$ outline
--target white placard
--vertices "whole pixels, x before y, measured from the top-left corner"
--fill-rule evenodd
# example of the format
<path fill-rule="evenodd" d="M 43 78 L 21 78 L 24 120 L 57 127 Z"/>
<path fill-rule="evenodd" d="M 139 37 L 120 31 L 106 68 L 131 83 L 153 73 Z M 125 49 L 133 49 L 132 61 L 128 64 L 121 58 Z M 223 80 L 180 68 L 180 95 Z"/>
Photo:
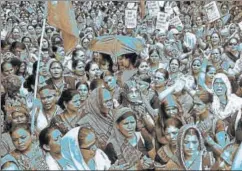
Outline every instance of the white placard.
<path fill-rule="evenodd" d="M 211 3 L 205 5 L 204 8 L 207 14 L 208 19 L 210 23 L 220 18 L 221 16 L 219 10 L 215 1 L 214 1 L 210 2 Z"/>
<path fill-rule="evenodd" d="M 125 10 L 125 26 L 128 28 L 135 28 L 137 25 L 137 11 L 135 10 Z"/>
<path fill-rule="evenodd" d="M 147 1 L 148 11 L 149 11 L 149 15 L 153 17 L 156 16 L 157 16 L 157 14 L 160 10 L 160 8 L 158 4 L 158 1 Z"/>
<path fill-rule="evenodd" d="M 158 12 L 157 17 L 156 25 L 156 29 L 161 29 L 168 30 L 169 22 L 167 19 L 169 16 L 169 15 L 163 12 Z"/>
<path fill-rule="evenodd" d="M 173 12 L 173 8 L 169 7 L 171 6 L 166 6 L 165 8 L 165 12 L 169 14 L 172 14 Z"/>
<path fill-rule="evenodd" d="M 241 31 L 242 29 L 242 21 L 239 23 L 238 24 L 240 28 Z"/>
<path fill-rule="evenodd" d="M 179 17 L 180 16 L 175 16 L 174 18 L 170 19 L 169 23 L 171 24 L 169 25 L 172 25 L 176 27 L 176 28 L 179 27 L 183 28 L 183 25 Z"/>
<path fill-rule="evenodd" d="M 164 7 L 165 1 L 159 1 L 159 5 L 160 7 Z"/>

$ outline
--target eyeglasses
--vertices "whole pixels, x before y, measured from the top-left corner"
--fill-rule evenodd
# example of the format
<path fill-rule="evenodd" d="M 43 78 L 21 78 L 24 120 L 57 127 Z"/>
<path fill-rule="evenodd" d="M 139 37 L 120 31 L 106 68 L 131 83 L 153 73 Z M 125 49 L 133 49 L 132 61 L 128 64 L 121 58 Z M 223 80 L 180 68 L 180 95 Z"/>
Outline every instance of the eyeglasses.
<path fill-rule="evenodd" d="M 234 46 L 238 44 L 236 43 L 229 43 L 230 46 L 233 46 L 234 44 Z"/>
<path fill-rule="evenodd" d="M 80 149 L 89 150 L 94 151 L 98 150 L 97 149 L 96 143 L 94 143 L 88 147 L 84 148 L 80 147 Z"/>
<path fill-rule="evenodd" d="M 195 66 L 200 67 L 202 65 L 196 64 L 198 65 L 194 64 L 195 65 L 191 65 L 195 67 Z"/>

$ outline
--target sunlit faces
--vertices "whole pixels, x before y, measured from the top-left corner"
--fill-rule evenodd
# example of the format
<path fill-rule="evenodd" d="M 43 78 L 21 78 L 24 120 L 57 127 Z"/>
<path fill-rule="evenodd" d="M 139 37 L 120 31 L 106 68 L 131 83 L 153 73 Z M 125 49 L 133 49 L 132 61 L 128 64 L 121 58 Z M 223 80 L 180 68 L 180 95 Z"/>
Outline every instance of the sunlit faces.
<path fill-rule="evenodd" d="M 23 152 L 27 150 L 30 146 L 32 142 L 32 139 L 30 133 L 26 130 L 22 128 L 20 128 L 16 130 L 11 134 L 13 135 L 11 135 L 13 143 L 15 147 L 18 151 Z"/>
<path fill-rule="evenodd" d="M 16 39 L 20 38 L 20 30 L 16 28 L 14 28 L 12 32 L 12 35 L 14 39 Z"/>
<path fill-rule="evenodd" d="M 12 123 L 11 121 L 12 125 L 15 125 L 21 123 L 27 123 L 27 119 L 26 114 L 19 112 L 13 112 L 12 115 Z"/>
<path fill-rule="evenodd" d="M 47 49 L 49 46 L 48 41 L 45 39 L 43 39 L 42 43 L 42 47 L 43 49 Z"/>
<path fill-rule="evenodd" d="M 82 50 L 78 50 L 76 56 L 75 55 L 74 60 L 78 60 L 85 61 L 85 55 L 83 51 Z"/>
<path fill-rule="evenodd" d="M 30 24 L 27 28 L 30 35 L 35 35 L 35 28 L 31 25 Z"/>
<path fill-rule="evenodd" d="M 107 110 L 108 113 L 110 109 L 113 109 L 113 102 L 111 94 L 108 90 L 104 89 L 103 90 L 103 105 Z"/>
<path fill-rule="evenodd" d="M 165 111 L 168 116 L 171 117 L 176 117 L 178 114 L 178 108 L 175 106 L 167 106 L 166 108 L 165 106 Z"/>
<path fill-rule="evenodd" d="M 209 79 L 210 83 L 212 81 L 216 73 L 216 68 L 211 66 L 210 68 L 209 66 L 209 69 L 206 74 L 206 79 Z"/>
<path fill-rule="evenodd" d="M 170 71 L 173 73 L 175 73 L 179 71 L 179 64 L 178 60 L 173 59 L 170 63 Z"/>
<path fill-rule="evenodd" d="M 89 72 L 89 76 L 91 79 L 96 78 L 98 77 L 99 69 L 99 68 L 98 64 L 94 63 L 92 64 L 91 64 Z"/>
<path fill-rule="evenodd" d="M 197 17 L 196 20 L 197 27 L 198 26 L 202 26 L 202 18 L 201 17 Z"/>
<path fill-rule="evenodd" d="M 61 152 L 61 143 L 62 133 L 57 129 L 53 129 L 49 134 L 49 141 L 48 145 L 45 145 L 45 150 L 46 150 L 52 153 L 53 154 L 60 154 Z"/>
<path fill-rule="evenodd" d="M 165 136 L 167 140 L 171 143 L 171 145 L 175 146 L 177 142 L 177 137 L 179 130 L 179 129 L 174 126 L 171 125 L 165 129 Z"/>
<path fill-rule="evenodd" d="M 193 104 L 193 111 L 194 111 L 196 115 L 200 115 L 207 111 L 207 107 L 205 103 L 204 103 L 199 99 L 200 98 L 195 96 L 193 102 L 194 106 Z"/>
<path fill-rule="evenodd" d="M 15 71 L 12 65 L 13 64 L 7 63 L 2 66 L 3 74 L 5 76 L 7 76 L 15 73 Z"/>
<path fill-rule="evenodd" d="M 192 64 L 192 70 L 194 74 L 196 74 L 200 72 L 201 65 L 201 61 L 199 60 L 194 60 Z"/>
<path fill-rule="evenodd" d="M 116 79 L 112 76 L 105 76 L 104 79 L 104 84 L 106 88 L 110 91 L 114 90 L 117 84 L 116 83 Z"/>
<path fill-rule="evenodd" d="M 81 105 L 80 99 L 81 101 L 80 94 L 75 94 L 77 95 L 74 95 L 70 101 L 66 103 L 65 101 L 64 104 L 66 109 L 72 111 L 73 112 L 77 112 L 79 109 Z"/>
<path fill-rule="evenodd" d="M 88 95 L 88 88 L 86 84 L 80 84 L 80 85 L 77 90 L 79 91 L 80 95 L 80 99 L 81 101 L 85 101 L 87 99 Z"/>
<path fill-rule="evenodd" d="M 159 56 L 157 52 L 155 50 L 150 56 L 151 63 L 158 63 L 159 61 Z"/>
<path fill-rule="evenodd" d="M 165 86 L 166 81 L 165 76 L 164 74 L 160 72 L 156 72 L 154 76 L 154 83 L 156 88 Z"/>
<path fill-rule="evenodd" d="M 60 79 L 62 77 L 63 73 L 63 69 L 59 63 L 53 63 L 50 68 L 50 73 L 52 77 L 52 78 L 56 79 Z"/>
<path fill-rule="evenodd" d="M 213 45 L 218 45 L 220 41 L 220 38 L 218 34 L 216 33 L 215 33 L 211 35 L 211 41 Z"/>
<path fill-rule="evenodd" d="M 80 60 L 79 60 L 76 67 L 74 71 L 75 73 L 76 74 L 80 76 L 84 75 L 85 73 L 85 66 L 84 62 L 83 62 Z"/>
<path fill-rule="evenodd" d="M 237 40 L 233 38 L 233 40 L 232 38 L 229 42 L 229 46 L 232 52 L 233 51 L 237 51 L 238 45 L 238 41 Z"/>
<path fill-rule="evenodd" d="M 55 90 L 46 89 L 42 90 L 39 94 L 40 94 L 40 99 L 43 105 L 43 107 L 45 110 L 49 110 L 53 108 L 54 107 L 57 100 L 56 97 L 56 92 Z"/>
<path fill-rule="evenodd" d="M 216 63 L 220 61 L 221 59 L 220 55 L 221 57 L 221 55 L 220 51 L 217 49 L 213 49 L 211 54 L 211 58 L 214 63 Z"/>
<path fill-rule="evenodd" d="M 130 116 L 128 117 L 123 120 L 118 124 L 117 123 L 117 127 L 122 134 L 127 138 L 133 137 L 135 134 L 136 125 L 136 121 L 134 117 L 135 116 Z"/>
<path fill-rule="evenodd" d="M 217 78 L 217 80 L 216 78 L 213 84 L 213 89 L 215 93 L 217 96 L 221 96 L 226 95 L 227 89 L 226 85 L 222 79 L 221 78 Z"/>
<path fill-rule="evenodd" d="M 80 146 L 81 153 L 85 155 L 84 156 L 85 158 L 89 158 L 89 159 L 94 157 L 97 149 L 98 149 L 96 145 L 96 138 L 95 134 L 91 132 L 91 133 L 88 134 L 85 138 L 83 142 Z"/>
<path fill-rule="evenodd" d="M 127 97 L 130 102 L 136 102 L 140 100 L 140 94 L 137 88 L 138 87 L 131 87 L 128 92 Z"/>
<path fill-rule="evenodd" d="M 195 135 L 189 135 L 189 134 L 185 136 L 184 141 L 183 147 L 185 156 L 190 157 L 196 157 L 194 156 L 198 153 L 199 147 L 199 141 L 197 136 Z"/>
<path fill-rule="evenodd" d="M 142 61 L 144 62 L 141 62 L 138 68 L 138 72 L 141 74 L 147 74 L 149 70 L 149 67 L 147 62 L 146 61 Z"/>

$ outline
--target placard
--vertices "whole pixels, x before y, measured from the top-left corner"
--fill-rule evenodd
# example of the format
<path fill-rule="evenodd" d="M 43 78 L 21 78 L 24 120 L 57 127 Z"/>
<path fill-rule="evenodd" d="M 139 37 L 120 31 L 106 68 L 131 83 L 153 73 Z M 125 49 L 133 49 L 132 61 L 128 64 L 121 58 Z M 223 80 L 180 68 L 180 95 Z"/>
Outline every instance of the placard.
<path fill-rule="evenodd" d="M 159 6 L 158 1 L 148 1 L 146 2 L 148 7 L 149 15 L 153 17 L 156 16 L 158 15 L 156 14 L 160 11 L 160 7 Z"/>
<path fill-rule="evenodd" d="M 238 24 L 240 28 L 241 31 L 242 29 L 242 21 L 239 23 Z"/>
<path fill-rule="evenodd" d="M 156 29 L 161 29 L 168 30 L 169 23 L 168 19 L 169 15 L 163 12 L 158 12 L 157 17 L 156 25 Z"/>
<path fill-rule="evenodd" d="M 177 28 L 181 27 L 182 29 L 183 27 L 183 25 L 179 17 L 180 16 L 175 16 L 174 18 L 170 19 L 170 22 L 169 20 L 170 25 L 172 25 L 176 27 Z"/>
<path fill-rule="evenodd" d="M 160 7 L 164 7 L 165 1 L 159 1 L 159 5 Z"/>
<path fill-rule="evenodd" d="M 207 14 L 208 20 L 210 23 L 213 22 L 221 17 L 221 15 L 217 6 L 216 2 L 214 1 L 210 2 L 210 3 L 205 5 L 204 8 Z"/>
<path fill-rule="evenodd" d="M 125 26 L 128 28 L 135 28 L 137 25 L 137 11 L 135 10 L 127 10 L 126 8 L 125 13 Z"/>

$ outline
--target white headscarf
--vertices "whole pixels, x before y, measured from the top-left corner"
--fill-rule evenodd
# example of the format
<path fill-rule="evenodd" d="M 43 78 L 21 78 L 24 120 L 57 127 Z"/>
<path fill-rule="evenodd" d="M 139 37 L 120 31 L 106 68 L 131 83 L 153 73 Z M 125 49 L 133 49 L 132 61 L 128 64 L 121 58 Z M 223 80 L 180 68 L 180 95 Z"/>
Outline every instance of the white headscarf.
<path fill-rule="evenodd" d="M 81 152 L 79 146 L 78 139 L 78 135 L 79 129 L 82 127 L 76 127 L 71 130 L 62 138 L 61 145 L 61 152 L 63 157 L 65 161 L 65 164 L 61 167 L 63 167 L 63 170 L 90 170 L 90 169 L 84 160 Z M 111 162 L 103 151 L 99 149 L 97 149 L 94 159 L 95 163 L 95 169 L 98 170 L 107 170 L 110 168 L 111 164 Z"/>
<path fill-rule="evenodd" d="M 212 108 L 213 112 L 218 118 L 223 120 L 224 119 L 230 116 L 238 111 L 238 112 L 235 123 L 235 130 L 237 129 L 238 123 L 241 117 L 242 98 L 239 97 L 234 94 L 232 94 L 232 90 L 230 82 L 228 78 L 225 74 L 221 73 L 219 73 L 215 75 L 212 85 L 213 85 L 215 80 L 219 78 L 222 79 L 225 84 L 227 89 L 226 94 L 228 102 L 224 110 L 221 110 L 220 105 L 220 101 L 216 93 L 213 93 L 213 99 Z"/>

